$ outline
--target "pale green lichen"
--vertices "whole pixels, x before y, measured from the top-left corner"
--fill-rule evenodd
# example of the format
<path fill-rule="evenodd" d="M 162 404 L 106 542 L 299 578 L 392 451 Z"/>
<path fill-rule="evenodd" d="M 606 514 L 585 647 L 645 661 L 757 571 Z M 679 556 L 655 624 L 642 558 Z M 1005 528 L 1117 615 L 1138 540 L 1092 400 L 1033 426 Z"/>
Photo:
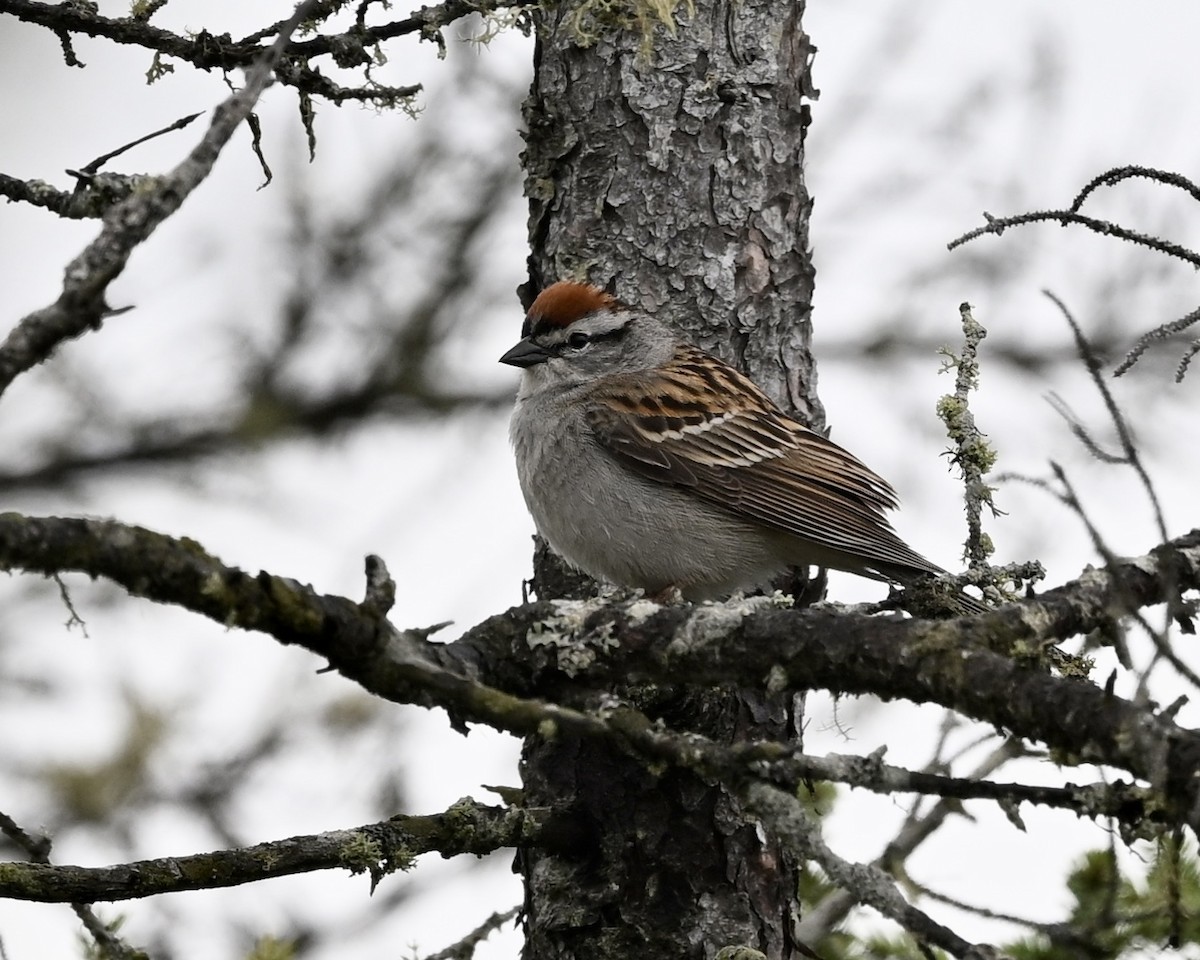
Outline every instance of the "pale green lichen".
<path fill-rule="evenodd" d="M 963 302 L 959 309 L 964 340 L 960 354 L 944 347 L 939 351 L 945 359 L 941 372 L 956 372 L 955 392 L 938 399 L 936 410 L 953 445 L 949 453 L 952 461 L 960 470 L 964 488 L 964 500 L 968 530 L 964 552 L 972 571 L 986 572 L 994 546 L 982 531 L 982 512 L 985 506 L 995 516 L 998 512 L 993 500 L 994 488 L 984 482 L 983 477 L 993 469 L 997 460 L 997 453 L 977 425 L 970 407 L 970 394 L 978 389 L 980 377 L 978 350 L 988 331 L 974 318 L 969 304 Z"/>
<path fill-rule="evenodd" d="M 721 948 L 715 955 L 715 960 L 766 960 L 766 956 L 761 952 L 752 948 L 742 945 L 729 945 Z"/>
<path fill-rule="evenodd" d="M 443 823 L 452 834 L 459 846 L 465 849 L 469 849 L 475 845 L 474 841 L 479 833 L 479 826 L 478 805 L 471 797 L 463 797 L 447 808 L 442 817 Z"/>
<path fill-rule="evenodd" d="M 296 945 L 295 941 L 279 939 L 273 936 L 267 935 L 258 939 L 254 945 L 250 953 L 246 955 L 246 960 L 293 960 L 297 955 Z"/>
<path fill-rule="evenodd" d="M 368 872 L 374 875 L 380 870 L 384 857 L 384 852 L 380 843 L 361 832 L 355 832 L 338 852 L 339 863 L 355 875 Z"/>
<path fill-rule="evenodd" d="M 592 666 L 601 654 L 618 646 L 618 642 L 613 636 L 613 625 L 610 621 L 588 629 L 585 625 L 587 618 L 610 602 L 608 598 L 600 597 L 587 600 L 558 600 L 553 602 L 556 615 L 532 625 L 526 635 L 527 644 L 535 648 L 542 647 L 554 650 L 556 666 L 568 676 L 575 676 Z"/>
<path fill-rule="evenodd" d="M 676 12 L 679 6 L 678 0 L 582 0 L 571 15 L 569 22 L 570 30 L 577 44 L 585 48 L 593 45 L 606 35 L 616 31 L 635 31 L 640 38 L 639 55 L 646 58 L 653 48 L 653 38 L 656 27 L 662 26 L 673 36 L 676 31 Z M 689 16 L 694 12 L 694 4 L 687 0 L 684 5 Z"/>
<path fill-rule="evenodd" d="M 161 52 L 156 51 L 154 55 L 150 66 L 145 73 L 147 85 L 151 85 L 164 76 L 175 72 L 175 68 L 173 64 L 165 61 Z"/>
<path fill-rule="evenodd" d="M 510 8 L 480 13 L 480 32 L 472 36 L 466 38 L 467 42 L 486 47 L 496 37 L 514 28 L 521 29 L 528 35 L 528 30 L 523 27 L 530 21 L 527 11 L 522 8 Z"/>
<path fill-rule="evenodd" d="M 777 592 L 770 596 L 745 597 L 736 594 L 727 601 L 701 604 L 677 631 L 667 650 L 667 656 L 683 655 L 693 648 L 703 648 L 711 644 L 718 644 L 733 631 L 749 616 L 757 612 L 770 610 L 781 606 L 783 594 Z"/>

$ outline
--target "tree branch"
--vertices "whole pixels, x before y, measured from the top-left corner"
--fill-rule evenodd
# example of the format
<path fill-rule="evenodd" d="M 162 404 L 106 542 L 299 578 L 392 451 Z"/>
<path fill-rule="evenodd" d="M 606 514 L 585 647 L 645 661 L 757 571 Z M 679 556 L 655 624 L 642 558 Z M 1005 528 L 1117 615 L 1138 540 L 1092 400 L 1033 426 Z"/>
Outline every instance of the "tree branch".
<path fill-rule="evenodd" d="M 314 57 L 330 56 L 338 67 L 369 66 L 375 61 L 366 48 L 403 35 L 419 34 L 424 38 L 436 37 L 439 30 L 470 14 L 527 6 L 532 0 L 449 0 L 420 9 L 404 19 L 373 26 L 358 24 L 345 32 L 321 35 L 303 41 L 287 42 L 277 57 L 280 81 L 301 91 L 326 97 L 335 102 L 353 98 L 381 105 L 394 104 L 419 93 L 422 86 L 392 87 L 373 85 L 351 90 L 335 84 L 307 62 Z M 202 30 L 192 38 L 150 24 L 145 18 L 105 18 L 84 4 L 39 2 L 35 0 L 0 0 L 0 13 L 8 13 L 25 22 L 45 27 L 66 38 L 73 34 L 104 38 L 120 44 L 133 45 L 192 64 L 199 69 L 228 71 L 253 65 L 264 54 L 263 39 L 278 35 L 286 24 L 277 22 L 240 40 Z M 311 3 L 304 19 L 323 19 L 335 12 L 329 3 Z"/>
<path fill-rule="evenodd" d="M 598 682 L 628 681 L 751 685 L 768 682 L 777 689 L 825 689 L 937 703 L 1054 747 L 1076 761 L 1111 764 L 1144 779 L 1165 798 L 1169 820 L 1200 826 L 1200 736 L 1082 679 L 1051 676 L 1032 656 L 1041 645 L 1110 623 L 1116 604 L 1162 602 L 1168 589 L 1196 589 L 1200 582 L 1200 530 L 1048 593 L 978 618 L 939 622 L 772 608 L 769 600 L 661 607 L 643 600 L 539 603 L 492 617 L 452 644 L 429 644 L 426 631 L 397 629 L 346 598 L 327 596 L 264 571 L 255 577 L 224 565 L 194 543 L 113 522 L 2 514 L 0 518 L 0 567 L 52 573 L 74 570 L 114 580 L 136 596 L 182 605 L 226 625 L 267 632 L 283 642 L 302 645 L 372 692 L 391 700 L 444 707 L 457 725 L 477 720 L 521 735 L 555 723 L 581 736 L 617 737 L 645 757 L 716 767 L 736 754 L 686 751 L 687 739 L 669 736 L 632 710 L 595 715 L 529 698 L 534 696 L 574 703 Z M 735 755 L 740 763 L 784 759 L 785 748 L 758 743 Z M 1025 663 L 993 651 L 988 645 L 1023 655 Z"/>
<path fill-rule="evenodd" d="M 132 439 L 119 440 L 107 449 L 54 451 L 43 463 L 26 468 L 0 469 L 0 491 L 8 492 L 74 482 L 113 469 L 127 470 L 142 467 L 160 470 L 234 452 L 260 450 L 267 440 L 298 437 L 325 437 L 378 417 L 433 418 L 461 412 L 489 411 L 512 403 L 510 390 L 489 393 L 438 389 L 431 383 L 380 379 L 358 386 L 339 388 L 319 396 L 263 389 L 239 410 L 224 417 L 150 420 L 133 424 L 128 431 Z"/>
<path fill-rule="evenodd" d="M 135 899 L 172 892 L 229 887 L 262 880 L 329 869 L 347 869 L 353 874 L 370 873 L 373 887 L 387 874 L 410 869 L 416 856 L 432 852 L 448 857 L 465 853 L 481 856 L 499 849 L 536 842 L 552 820 L 548 811 L 486 806 L 465 798 L 443 813 L 429 816 L 401 816 L 351 829 L 284 839 L 246 847 L 193 855 L 146 860 L 105 867 L 87 867 L 38 863 L 6 863 L 0 866 L 0 897 L 48 903 L 89 903 Z"/>
<path fill-rule="evenodd" d="M 825 756 L 795 755 L 765 765 L 767 776 L 777 782 L 792 786 L 808 781 L 838 782 L 884 795 L 913 794 L 938 796 L 954 800 L 987 799 L 1015 812 L 1016 806 L 1023 802 L 1070 810 L 1080 815 L 1095 819 L 1110 817 L 1121 822 L 1139 824 L 1163 819 L 1151 791 L 1130 782 L 1078 784 L 1068 783 L 1061 786 L 1044 786 L 1011 782 L 1005 783 L 979 779 L 975 776 L 955 777 L 907 769 L 882 762 L 884 747 L 867 756 L 831 754 Z"/>
<path fill-rule="evenodd" d="M 1200 254 L 1178 244 L 1072 211 L 1047 210 L 1000 218 L 984 213 L 985 225 L 969 231 L 947 244 L 948 249 L 952 250 L 981 236 L 988 234 L 1001 235 L 1009 228 L 1035 222 L 1056 222 L 1064 226 L 1074 224 L 1083 226 L 1100 235 L 1111 236 L 1151 249 L 1190 264 L 1194 267 L 1200 267 Z"/>
<path fill-rule="evenodd" d="M 115 926 L 105 923 L 85 900 L 74 900 L 68 897 L 56 902 L 70 902 L 73 911 L 95 942 L 100 954 L 111 960 L 146 960 L 147 954 L 130 946 L 122 939 L 116 935 Z M 10 864 L 1 866 L 39 870 L 56 869 L 50 865 L 50 850 L 53 843 L 47 835 L 30 835 L 6 814 L 0 811 L 0 831 L 18 846 L 26 852 L 33 862 L 29 864 Z M 4 874 L 0 872 L 0 886 L 3 882 Z"/>
<path fill-rule="evenodd" d="M 769 831 L 782 838 L 803 857 L 817 862 L 833 882 L 854 894 L 857 899 L 897 922 L 922 942 L 939 947 L 964 960 L 997 960 L 1004 955 L 991 946 L 970 943 L 905 900 L 890 877 L 877 867 L 846 861 L 831 850 L 822 838 L 819 825 L 810 818 L 797 798 L 778 789 L 759 783 L 751 783 L 745 790 L 744 797 L 748 809 L 762 820 Z"/>
<path fill-rule="evenodd" d="M 961 805 L 945 797 L 923 812 L 917 803 L 912 806 L 896 834 L 872 862 L 874 866 L 893 876 L 906 872 L 908 859 L 921 845 L 938 831 L 951 813 L 961 812 Z M 853 891 L 839 889 L 831 892 L 808 910 L 798 926 L 798 936 L 807 942 L 819 942 L 843 921 L 857 901 Z M 1019 744 L 1010 737 L 971 770 L 968 778 L 979 782 L 1022 753 Z M 1010 805 L 1000 802 L 1000 806 L 1011 820 L 1017 816 L 1015 804 Z M 930 765 L 938 763 L 936 754 Z"/>
<path fill-rule="evenodd" d="M 111 207 L 104 215 L 102 232 L 66 268 L 63 291 L 56 302 L 25 317 L 0 345 L 0 394 L 19 374 L 46 359 L 57 345 L 98 327 L 112 312 L 105 302 L 107 287 L 123 270 L 133 250 L 182 204 L 188 195 L 208 176 L 225 144 L 250 112 L 269 83 L 290 34 L 307 14 L 313 0 L 301 3 L 264 57 L 248 72 L 245 85 L 216 108 L 208 131 L 186 159 L 171 172 Z M 0 12 L 12 5 L 13 0 L 1 0 Z M 66 3 L 54 9 L 77 9 Z"/>
<path fill-rule="evenodd" d="M 398 630 L 382 619 L 390 596 L 381 560 L 369 560 L 368 597 L 361 605 L 262 572 L 256 578 L 222 564 L 193 543 L 112 522 L 0 515 L 0 519 L 0 567 L 53 572 L 75 570 L 115 580 L 135 595 L 183 605 L 229 626 L 257 629 L 321 655 L 346 676 L 386 699 L 446 708 L 457 727 L 474 720 L 518 734 L 563 734 L 613 742 L 652 766 L 669 765 L 735 786 L 774 833 L 820 863 L 839 886 L 901 923 L 921 940 L 968 959 L 998 956 L 993 948 L 971 944 L 906 902 L 880 868 L 848 863 L 829 850 L 787 791 L 769 782 L 825 774 L 982 796 L 1008 804 L 1037 797 L 1036 788 L 1018 788 L 1005 799 L 1002 786 L 983 787 L 881 767 L 878 776 L 865 766 L 796 756 L 789 744 L 767 741 L 724 743 L 674 731 L 609 698 L 600 709 L 581 710 L 565 704 L 594 701 L 594 690 L 617 680 L 770 686 L 778 690 L 820 687 L 937 702 L 1069 753 L 1075 760 L 1110 763 L 1148 781 L 1164 821 L 1198 825 L 1200 736 L 1083 680 L 1050 676 L 1034 659 L 1024 665 L 987 647 L 1031 649 L 1048 638 L 1086 630 L 1112 616 L 1112 603 L 1156 603 L 1167 589 L 1200 584 L 1200 531 L 1031 600 L 970 620 L 931 622 L 774 607 L 770 598 L 710 605 L 662 607 L 644 600 L 541 603 L 493 617 L 453 644 L 429 644 L 427 630 Z M 378 877 L 395 866 L 390 850 L 371 844 L 366 832 L 355 832 L 363 855 L 354 864 Z M 321 846 L 324 865 L 344 865 L 348 835 L 338 834 Z M 242 860 L 228 852 L 244 878 L 263 876 L 257 847 Z M 1082 810 L 1093 797 L 1075 787 L 1052 797 Z M 168 877 L 179 877 L 178 862 L 160 864 Z M 140 882 L 124 875 L 103 877 L 116 885 Z M 79 899 L 79 888 L 59 894 L 64 899 Z"/>
<path fill-rule="evenodd" d="M 521 912 L 522 906 L 518 905 L 506 911 L 494 913 L 466 936 L 454 944 L 425 958 L 425 960 L 469 960 L 474 954 L 476 947 L 495 931 L 508 922 L 516 918 Z"/>

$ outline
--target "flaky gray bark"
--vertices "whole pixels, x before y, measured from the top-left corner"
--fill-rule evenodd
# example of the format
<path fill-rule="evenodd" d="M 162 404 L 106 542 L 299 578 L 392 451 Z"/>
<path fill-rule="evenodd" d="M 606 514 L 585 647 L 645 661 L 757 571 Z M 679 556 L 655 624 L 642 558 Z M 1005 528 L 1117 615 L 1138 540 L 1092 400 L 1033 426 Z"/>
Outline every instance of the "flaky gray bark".
<path fill-rule="evenodd" d="M 659 27 L 646 44 L 636 30 L 607 28 L 576 3 L 539 13 L 534 85 L 525 107 L 531 252 L 527 299 L 555 279 L 581 279 L 605 285 L 624 301 L 668 318 L 687 337 L 747 370 L 778 401 L 818 428 L 824 426 L 809 349 L 813 271 L 807 248 L 808 201 L 802 170 L 811 46 L 800 25 L 804 5 L 734 0 L 703 0 L 673 34 Z M 795 867 L 735 798 L 690 769 L 654 773 L 619 747 L 558 733 L 553 739 L 528 738 L 522 763 L 527 803 L 572 811 L 581 829 L 570 847 L 525 850 L 527 960 L 642 956 L 710 957 L 726 945 L 748 945 L 775 959 L 793 955 Z M 617 690 L 647 714 L 726 742 L 743 738 L 788 738 L 786 702 L 730 693 L 681 696 L 658 687 Z M 558 574 L 539 563 L 535 586 L 542 597 L 562 596 Z"/>

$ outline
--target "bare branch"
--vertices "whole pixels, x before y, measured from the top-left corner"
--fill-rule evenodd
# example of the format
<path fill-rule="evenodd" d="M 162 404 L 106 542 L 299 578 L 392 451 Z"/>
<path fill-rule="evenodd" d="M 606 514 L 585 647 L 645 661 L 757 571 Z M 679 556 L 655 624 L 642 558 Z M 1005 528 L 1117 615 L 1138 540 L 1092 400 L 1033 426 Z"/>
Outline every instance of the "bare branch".
<path fill-rule="evenodd" d="M 417 127 L 418 146 L 405 152 L 351 209 L 335 213 L 314 209 L 297 197 L 289 239 L 292 256 L 305 267 L 293 271 L 282 293 L 269 341 L 250 343 L 237 334 L 225 367 L 234 395 L 204 395 L 189 400 L 200 408 L 179 415 L 109 418 L 104 391 L 81 377 L 71 385 L 69 368 L 57 369 L 64 389 L 81 391 L 73 400 L 74 418 L 27 449 L 20 461 L 0 470 L 0 491 L 73 483 L 114 470 L 153 470 L 243 451 L 261 452 L 276 442 L 300 436 L 323 438 L 371 425 L 378 418 L 434 419 L 511 405 L 511 387 L 487 388 L 457 371 L 451 338 L 462 335 L 464 318 L 478 317 L 480 298 L 471 275 L 480 250 L 515 191 L 515 167 L 500 154 L 484 151 L 473 161 L 458 148 L 447 147 L 436 123 L 422 123 Z M 450 168 L 470 171 L 471 180 L 451 195 L 439 194 L 417 238 L 406 239 L 403 251 L 393 247 L 398 217 L 433 172 L 446 176 Z M 344 377 L 312 377 L 313 357 L 349 308 L 360 318 L 352 346 L 359 358 Z M 397 257 L 421 263 L 420 277 L 398 291 L 391 279 Z"/>
<path fill-rule="evenodd" d="M 49 903 L 135 900 L 171 892 L 222 888 L 319 870 L 346 869 L 353 874 L 370 873 L 373 886 L 389 873 L 409 870 L 417 856 L 435 851 L 446 857 L 463 854 L 483 855 L 499 849 L 536 842 L 552 819 L 548 811 L 486 806 L 464 798 L 444 813 L 426 816 L 400 816 L 355 828 L 261 843 L 247 847 L 179 857 L 168 857 L 103 867 L 52 865 L 45 863 L 6 863 L 0 883 L 0 897 Z"/>
<path fill-rule="evenodd" d="M 374 61 L 367 48 L 400 36 L 417 34 L 423 39 L 438 39 L 440 29 L 468 15 L 530 5 L 531 0 L 448 0 L 440 4 L 424 7 L 404 19 L 370 27 L 360 22 L 346 32 L 320 35 L 307 40 L 287 43 L 277 60 L 279 80 L 305 94 L 324 96 L 336 103 L 352 98 L 379 106 L 401 105 L 422 90 L 419 84 L 396 88 L 374 83 L 360 88 L 343 88 L 309 64 L 310 59 L 327 56 L 339 67 L 368 66 Z M 0 0 L 0 13 L 8 13 L 23 21 L 51 29 L 60 37 L 69 63 L 75 59 L 69 43 L 72 34 L 105 38 L 120 44 L 135 45 L 191 64 L 199 69 L 228 71 L 253 66 L 266 51 L 261 42 L 282 32 L 286 22 L 274 23 L 239 40 L 202 30 L 194 36 L 184 36 L 149 24 L 149 14 L 126 18 L 106 18 L 84 4 L 67 3 L 53 4 L 30 0 Z M 304 19 L 319 20 L 331 16 L 339 5 L 313 1 Z"/>
<path fill-rule="evenodd" d="M 1044 290 L 1044 294 L 1058 307 L 1071 329 L 1078 353 L 1086 368 L 1093 384 L 1100 393 L 1118 436 L 1123 456 L 1116 462 L 1126 463 L 1134 470 L 1152 506 L 1160 539 L 1165 542 L 1168 538 L 1167 528 L 1160 501 L 1152 481 L 1144 465 L 1127 422 L 1102 375 L 1100 361 L 1093 351 L 1087 338 L 1066 305 L 1052 291 Z M 1085 442 L 1090 450 L 1098 450 L 1097 446 L 1089 437 Z M 1082 438 L 1087 435 L 1080 424 L 1075 433 Z"/>
<path fill-rule="evenodd" d="M 219 154 L 270 82 L 274 69 L 292 31 L 306 15 L 312 0 L 299 4 L 287 27 L 260 61 L 247 75 L 245 85 L 216 108 L 208 131 L 189 156 L 170 173 L 155 180 L 155 186 L 134 193 L 105 212 L 103 231 L 66 269 L 63 291 L 56 302 L 25 317 L 0 346 L 0 394 L 6 389 L 19 374 L 46 359 L 57 345 L 98 327 L 112 311 L 104 301 L 108 285 L 122 272 L 131 254 L 165 220 L 176 211 L 189 194 L 208 176 Z"/>
<path fill-rule="evenodd" d="M 897 889 L 893 880 L 877 867 L 865 864 L 848 862 L 833 852 L 821 837 L 820 828 L 808 815 L 796 797 L 760 783 L 750 783 L 743 794 L 749 810 L 762 819 L 768 831 L 782 838 L 805 858 L 814 860 L 833 881 L 860 901 L 899 923 L 921 942 L 941 948 L 964 960 L 997 960 L 1005 955 L 992 946 L 972 944 L 906 901 Z"/>
<path fill-rule="evenodd" d="M 1107 221 L 1085 216 L 1078 212 L 1085 201 L 1101 186 L 1111 186 L 1129 179 L 1140 177 L 1185 190 L 1193 199 L 1200 200 L 1200 188 L 1190 180 L 1177 174 L 1139 166 L 1125 166 L 1108 170 L 1085 185 L 1067 210 L 1038 211 L 1006 218 L 997 218 L 985 213 L 986 225 L 962 235 L 948 244 L 950 251 L 984 234 L 1000 235 L 1009 227 L 1044 221 L 1081 225 L 1098 234 L 1122 239 L 1200 267 L 1200 253 L 1159 237 L 1150 236 Z M 1118 376 L 1126 372 L 1154 342 L 1175 337 L 1200 319 L 1200 311 L 1193 311 L 1182 318 L 1162 325 L 1142 335 L 1114 373 Z M 1178 363 L 1175 378 L 1177 383 L 1182 380 L 1194 356 L 1200 352 L 1200 337 L 1191 342 Z"/>
<path fill-rule="evenodd" d="M 1105 171 L 1087 184 L 1074 199 L 1069 209 L 1077 213 L 1086 200 L 1101 186 L 1113 186 L 1129 179 L 1142 178 L 1180 188 L 1186 192 L 1195 200 L 1200 202 L 1200 187 L 1190 180 L 1176 173 L 1134 165 L 1128 165 Z"/>
<path fill-rule="evenodd" d="M 1125 228 L 1107 221 L 1064 210 L 1049 210 L 1032 212 L 1004 218 L 998 218 L 985 213 L 986 224 L 962 235 L 949 243 L 947 248 L 952 250 L 979 237 L 990 234 L 1000 236 L 1010 227 L 1039 222 L 1056 222 L 1064 226 L 1072 224 L 1081 225 L 1100 235 L 1112 236 L 1167 255 L 1196 267 L 1200 267 L 1200 254 L 1173 242 Z"/>
<path fill-rule="evenodd" d="M 200 117 L 202 113 L 194 113 L 181 118 L 166 126 L 136 139 L 102 155 L 96 158 L 81 168 L 82 173 L 93 174 L 109 161 L 137 146 L 168 133 L 183 129 Z M 71 171 L 67 171 L 76 177 L 80 175 Z"/>
<path fill-rule="evenodd" d="M 426 960 L 469 960 L 474 954 L 475 948 L 493 932 L 519 915 L 522 907 L 519 905 L 501 913 L 494 913 L 474 930 L 455 944 L 427 957 Z"/>
<path fill-rule="evenodd" d="M 830 754 L 823 757 L 796 755 L 764 765 L 767 776 L 777 782 L 796 785 L 815 780 L 837 782 L 887 795 L 910 793 L 939 796 L 955 800 L 985 799 L 1008 805 L 1024 802 L 1066 809 L 1090 818 L 1110 817 L 1133 824 L 1164 822 L 1155 806 L 1156 798 L 1152 791 L 1129 782 L 1099 783 L 1053 787 L 1015 783 L 1001 783 L 980 778 L 999 765 L 995 761 L 1012 759 L 1014 747 L 1008 742 L 994 753 L 994 761 L 963 778 L 921 771 L 914 771 L 884 763 L 882 749 L 868 756 Z"/>
<path fill-rule="evenodd" d="M 1200 307 L 1180 318 L 1164 324 L 1143 334 L 1128 352 L 1123 360 L 1114 370 L 1114 376 L 1120 376 L 1127 372 L 1143 355 L 1149 347 L 1158 342 L 1171 341 L 1177 338 L 1178 334 L 1200 322 Z M 1200 349 L 1200 340 L 1193 340 L 1184 354 L 1177 368 L 1175 379 L 1177 383 L 1182 381 L 1192 358 Z"/>
<path fill-rule="evenodd" d="M 0 196 L 42 207 L 65 219 L 85 219 L 100 218 L 113 204 L 125 198 L 140 185 L 147 184 L 151 178 L 141 175 L 107 174 L 89 178 L 87 190 L 62 191 L 41 180 L 23 180 L 0 173 Z"/>
<path fill-rule="evenodd" d="M 334 385 L 330 392 L 313 398 L 285 385 L 264 384 L 258 394 L 249 397 L 245 408 L 220 422 L 162 420 L 133 424 L 130 439 L 115 443 L 108 450 L 59 451 L 44 464 L 26 469 L 0 470 L 0 490 L 24 489 L 74 481 L 105 470 L 144 467 L 162 470 L 165 465 L 184 464 L 232 452 L 260 449 L 267 437 L 255 427 L 263 410 L 270 411 L 271 437 L 283 438 L 300 435 L 325 437 L 380 416 L 427 418 L 453 413 L 495 409 L 511 403 L 510 390 L 474 393 L 445 390 L 431 382 L 380 376 L 358 386 Z"/>
<path fill-rule="evenodd" d="M 941 828 L 948 816 L 962 808 L 946 794 L 943 799 L 924 812 L 914 803 L 896 835 L 873 862 L 874 866 L 892 875 L 903 874 L 908 859 L 921 845 Z M 806 914 L 801 922 L 798 933 L 803 938 L 815 942 L 824 938 L 844 919 L 854 905 L 855 900 L 851 893 L 845 889 L 832 892 Z M 1021 746 L 1009 739 L 994 750 L 972 770 L 966 782 L 986 782 L 979 779 L 988 776 L 1022 753 Z M 920 776 L 931 776 L 927 771 Z"/>

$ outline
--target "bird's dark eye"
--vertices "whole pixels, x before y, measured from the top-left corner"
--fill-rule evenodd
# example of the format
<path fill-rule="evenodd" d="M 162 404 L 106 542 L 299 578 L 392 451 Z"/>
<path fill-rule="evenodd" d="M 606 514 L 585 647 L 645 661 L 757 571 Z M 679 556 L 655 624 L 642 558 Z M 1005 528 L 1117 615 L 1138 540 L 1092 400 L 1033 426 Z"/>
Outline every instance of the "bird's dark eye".
<path fill-rule="evenodd" d="M 570 335 L 566 341 L 567 345 L 574 349 L 580 349 L 585 346 L 590 342 L 590 338 L 586 333 L 576 332 Z"/>

